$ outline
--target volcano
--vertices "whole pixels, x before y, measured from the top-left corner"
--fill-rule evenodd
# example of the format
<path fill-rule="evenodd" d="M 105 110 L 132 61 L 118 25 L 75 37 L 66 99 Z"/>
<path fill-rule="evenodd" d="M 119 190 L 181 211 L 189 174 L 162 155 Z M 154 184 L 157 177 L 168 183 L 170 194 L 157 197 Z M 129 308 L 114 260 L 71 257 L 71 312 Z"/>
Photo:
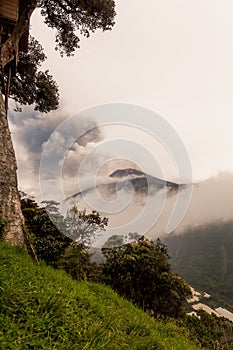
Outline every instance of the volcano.
<path fill-rule="evenodd" d="M 90 187 L 82 191 L 76 193 L 66 198 L 66 200 L 73 199 L 80 196 L 84 195 L 88 192 L 90 192 L 99 187 L 103 187 L 105 191 L 111 193 L 123 190 L 124 191 L 130 191 L 134 190 L 135 194 L 144 195 L 155 195 L 159 190 L 166 189 L 168 192 L 168 194 L 172 194 L 176 192 L 180 189 L 183 189 L 186 185 L 164 180 L 160 178 L 144 173 L 143 171 L 132 168 L 126 168 L 122 169 L 118 169 L 108 175 L 108 177 L 102 180 L 101 177 L 96 181 L 97 183 L 95 187 Z"/>

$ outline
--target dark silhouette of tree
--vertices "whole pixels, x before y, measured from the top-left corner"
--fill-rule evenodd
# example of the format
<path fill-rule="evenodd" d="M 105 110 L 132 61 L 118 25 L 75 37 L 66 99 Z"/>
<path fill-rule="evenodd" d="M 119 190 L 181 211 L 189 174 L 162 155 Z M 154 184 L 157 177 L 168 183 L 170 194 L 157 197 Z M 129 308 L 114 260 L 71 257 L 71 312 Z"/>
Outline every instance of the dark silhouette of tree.
<path fill-rule="evenodd" d="M 124 236 L 122 235 L 113 235 L 107 239 L 103 246 L 103 249 L 108 248 L 114 248 L 120 246 L 124 244 Z"/>
<path fill-rule="evenodd" d="M 59 99 L 58 86 L 49 73 L 48 70 L 44 72 L 38 70 L 46 58 L 42 47 L 36 39 L 30 36 L 28 50 L 25 54 L 22 50 L 19 54 L 19 60 L 16 72 L 12 78 L 9 90 L 9 96 L 17 102 L 17 111 L 21 111 L 21 105 L 30 105 L 34 104 L 34 109 L 46 113 L 57 108 L 59 104 Z"/>
<path fill-rule="evenodd" d="M 67 236 L 77 243 L 83 244 L 85 246 L 90 247 L 93 242 L 97 236 L 101 235 L 108 223 L 108 218 L 102 217 L 99 212 L 93 211 L 88 214 L 85 210 L 81 211 L 75 206 L 69 210 L 65 219 L 66 231 Z"/>

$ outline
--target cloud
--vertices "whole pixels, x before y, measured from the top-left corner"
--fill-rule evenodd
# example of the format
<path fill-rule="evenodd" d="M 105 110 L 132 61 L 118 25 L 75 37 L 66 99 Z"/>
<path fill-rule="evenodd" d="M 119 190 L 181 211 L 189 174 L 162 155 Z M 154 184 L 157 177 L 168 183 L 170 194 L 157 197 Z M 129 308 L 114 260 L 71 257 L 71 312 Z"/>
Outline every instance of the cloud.
<path fill-rule="evenodd" d="M 196 184 L 193 192 L 191 204 L 187 213 L 179 230 L 180 232 L 185 227 L 191 225 L 191 226 L 200 225 L 216 221 L 225 221 L 233 219 L 233 172 L 222 172 L 206 180 Z"/>
<path fill-rule="evenodd" d="M 177 195 L 168 196 L 166 191 L 156 191 L 151 203 L 145 195 L 140 195 L 140 190 L 136 193 L 130 183 L 118 186 L 117 181 L 109 176 L 114 170 L 128 168 L 136 168 L 140 170 L 134 162 L 130 160 L 118 158 L 116 154 L 110 155 L 105 147 L 98 147 L 104 140 L 105 135 L 92 118 L 84 117 L 72 118 L 71 122 L 66 124 L 65 133 L 61 133 L 58 126 L 69 117 L 65 111 L 60 110 L 49 114 L 46 118 L 28 108 L 24 108 L 22 113 L 9 112 L 9 119 L 18 163 L 19 187 L 26 192 L 37 197 L 39 192 L 39 170 L 42 153 L 45 149 L 50 138 L 51 166 L 53 168 L 53 162 L 62 166 L 63 187 L 66 196 L 79 191 L 81 185 L 84 190 L 92 186 L 96 189 L 95 194 L 88 191 L 87 198 L 79 199 L 80 208 L 85 207 L 102 211 L 104 215 L 109 217 L 109 228 L 113 228 L 115 232 L 111 231 L 111 234 L 126 234 L 131 231 L 135 231 L 146 234 L 153 239 L 164 234 L 166 225 L 176 203 Z M 194 184 L 192 197 L 190 206 L 183 220 L 176 231 L 181 232 L 188 226 L 200 225 L 215 221 L 232 219 L 233 213 L 233 172 L 223 172 L 202 182 Z M 62 150 L 64 146 L 76 132 L 80 137 L 74 140 L 71 146 L 66 153 L 63 164 Z M 50 173 L 49 165 L 46 173 L 44 174 L 48 183 L 48 194 L 54 195 L 50 192 L 51 180 L 57 182 Z M 152 221 L 153 225 L 145 230 L 145 223 Z M 99 210 L 104 201 L 106 211 Z"/>
<path fill-rule="evenodd" d="M 24 107 L 22 113 L 9 111 L 9 121 L 17 160 L 18 168 L 19 187 L 23 190 L 29 192 L 37 197 L 39 193 L 39 172 L 42 152 L 44 151 L 49 140 L 50 151 L 53 155 L 53 162 L 58 162 L 62 161 L 61 157 L 64 146 L 69 139 L 70 135 L 76 133 L 81 136 L 73 142 L 71 147 L 66 155 L 64 171 L 64 176 L 68 179 L 72 180 L 76 173 L 76 168 L 81 162 L 86 153 L 90 151 L 96 142 L 100 141 L 102 137 L 102 133 L 94 121 L 90 118 L 79 117 L 75 118 L 71 118 L 71 122 L 66 123 L 65 132 L 61 134 L 56 128 L 70 117 L 64 110 L 59 110 L 51 113 L 46 116 L 34 111 L 31 107 Z M 49 168 L 48 170 L 48 181 L 49 179 Z"/>
<path fill-rule="evenodd" d="M 131 188 L 132 192 L 129 197 L 128 189 L 124 186 L 117 186 L 117 183 L 109 183 L 109 178 L 100 177 L 97 181 L 97 187 L 85 192 L 76 197 L 79 208 L 89 207 L 90 210 L 95 204 L 97 209 L 104 208 L 101 213 L 109 218 L 109 225 L 107 230 L 99 240 L 97 245 L 103 244 L 106 239 L 113 234 L 126 234 L 130 232 L 137 232 L 153 239 L 167 235 L 166 228 L 169 219 L 176 204 L 177 195 L 174 191 L 171 196 L 164 188 L 151 195 L 149 200 L 147 194 L 140 191 L 135 191 L 135 188 Z M 181 234 L 187 227 L 201 225 L 213 222 L 233 220 L 233 172 L 223 172 L 199 183 L 193 184 L 193 191 L 190 206 L 182 221 L 175 231 Z M 184 187 L 180 195 L 185 196 L 186 192 Z M 69 205 L 73 205 L 75 201 L 71 201 Z M 100 202 L 104 200 L 105 206 Z M 102 185 L 100 180 L 102 178 Z"/>

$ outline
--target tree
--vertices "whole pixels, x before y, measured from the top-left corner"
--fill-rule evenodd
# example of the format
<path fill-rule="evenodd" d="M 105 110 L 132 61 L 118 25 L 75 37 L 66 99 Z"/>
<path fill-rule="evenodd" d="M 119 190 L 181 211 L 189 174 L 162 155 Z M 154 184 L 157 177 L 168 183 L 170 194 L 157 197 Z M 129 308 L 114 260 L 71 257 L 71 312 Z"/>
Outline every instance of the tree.
<path fill-rule="evenodd" d="M 79 46 L 80 37 L 77 33 L 89 37 L 90 33 L 98 29 L 107 30 L 111 29 L 114 24 L 115 11 L 114 8 L 114 0 L 19 0 L 18 17 L 13 24 L 7 22 L 5 28 L 7 28 L 7 33 L 1 32 L 0 59 L 0 82 L 1 86 L 0 101 L 0 210 L 0 221 L 6 223 L 2 228 L 4 239 L 12 244 L 16 245 L 23 244 L 24 240 L 23 236 L 22 225 L 24 221 L 20 205 L 20 200 L 17 188 L 16 160 L 7 119 L 7 102 L 8 96 L 12 97 L 18 102 L 22 104 L 35 104 L 35 108 L 45 113 L 58 107 L 58 91 L 57 86 L 48 72 L 42 72 L 38 71 L 38 67 L 45 58 L 40 49 L 39 43 L 32 39 L 30 39 L 28 52 L 20 51 L 22 40 L 29 29 L 30 18 L 34 10 L 39 7 L 46 24 L 50 27 L 56 29 L 56 50 L 60 51 L 61 55 L 71 56 Z M 11 75 L 13 76 L 12 85 L 10 89 L 10 79 Z M 3 95 L 6 97 L 4 102 Z"/>
<path fill-rule="evenodd" d="M 178 318 L 184 314 L 183 307 L 186 301 L 187 297 L 191 296 L 190 288 L 184 280 L 172 273 L 170 265 L 168 262 L 168 252 L 166 246 L 162 244 L 160 240 L 153 242 L 141 237 L 135 242 L 113 248 L 103 248 L 102 251 L 106 259 L 103 269 L 103 273 L 105 277 L 105 282 L 110 285 L 121 295 L 130 300 L 138 306 L 156 317 L 162 317 L 166 316 Z"/>
<path fill-rule="evenodd" d="M 58 261 L 65 252 L 66 248 L 72 244 L 72 240 L 67 237 L 57 226 L 58 224 L 63 222 L 63 217 L 54 210 L 54 220 L 56 220 L 56 227 L 51 220 L 45 208 L 40 208 L 35 201 L 29 198 L 24 198 L 26 199 L 22 199 L 22 210 L 25 220 L 24 229 L 26 233 L 26 237 L 25 242 L 27 246 L 28 250 L 31 254 L 33 256 L 40 260 L 44 260 L 48 264 L 57 267 Z"/>
<path fill-rule="evenodd" d="M 199 309 L 196 313 L 196 315 L 188 315 L 183 319 L 177 322 L 179 326 L 183 326 L 188 329 L 190 338 L 197 341 L 198 345 L 206 349 L 223 349 L 222 343 L 227 345 L 224 348 L 228 349 L 230 345 L 225 344 L 232 341 L 233 335 L 233 327 L 232 323 L 223 317 L 219 317 L 212 313 L 211 315 L 203 310 Z"/>
<path fill-rule="evenodd" d="M 87 245 L 73 241 L 68 236 L 67 227 L 63 216 L 60 214 L 58 209 L 59 203 L 52 200 L 42 202 L 45 204 L 45 208 L 40 208 L 33 199 L 24 196 L 21 200 L 22 211 L 25 219 L 24 232 L 25 230 L 25 241 L 28 251 L 37 262 L 42 260 L 56 268 L 62 268 L 76 280 L 88 280 L 98 282 L 102 281 L 102 269 L 101 265 L 91 262 L 91 254 Z M 91 225 L 90 219 L 88 223 Z M 0 223 L 0 230 L 1 228 L 1 221 Z"/>
<path fill-rule="evenodd" d="M 9 96 L 21 105 L 29 105 L 34 104 L 36 110 L 46 113 L 57 108 L 59 104 L 59 96 L 57 84 L 47 70 L 44 72 L 38 70 L 46 58 L 42 47 L 36 39 L 30 36 L 28 50 L 26 53 L 22 51 L 19 52 L 19 60 L 16 73 L 12 78 L 9 90 Z M 21 111 L 21 108 L 17 106 L 17 110 Z"/>
<path fill-rule="evenodd" d="M 113 235 L 107 239 L 104 244 L 102 248 L 104 249 L 107 248 L 112 248 L 120 246 L 124 244 L 124 236 L 122 235 Z"/>
<path fill-rule="evenodd" d="M 132 242 L 136 242 L 142 235 L 141 235 L 136 232 L 131 233 L 131 232 L 126 235 L 113 235 L 108 238 L 105 242 L 102 247 L 103 249 L 107 248 L 111 248 L 123 245 L 124 244 Z"/>
<path fill-rule="evenodd" d="M 209 223 L 191 228 L 187 228 L 181 235 L 170 235 L 163 241 L 169 248 L 171 255 L 171 263 L 175 271 L 188 281 L 196 290 L 207 290 L 214 297 L 219 300 L 227 306 L 233 308 L 233 290 L 232 286 L 233 274 L 233 220 L 222 222 L 223 221 Z"/>
<path fill-rule="evenodd" d="M 87 280 L 92 269 L 92 265 L 90 260 L 91 256 L 88 251 L 87 247 L 86 247 L 82 244 L 77 244 L 76 242 L 72 242 L 65 250 L 64 254 L 61 257 L 58 262 L 58 267 L 64 269 L 67 273 L 71 275 L 73 279 L 81 281 L 82 280 Z"/>
<path fill-rule="evenodd" d="M 66 231 L 67 236 L 71 239 L 77 243 L 83 244 L 85 246 L 90 247 L 96 237 L 102 233 L 105 229 L 108 223 L 108 218 L 101 216 L 99 212 L 93 211 L 87 215 L 86 210 L 79 211 L 75 205 L 73 208 L 69 210 L 65 219 Z"/>

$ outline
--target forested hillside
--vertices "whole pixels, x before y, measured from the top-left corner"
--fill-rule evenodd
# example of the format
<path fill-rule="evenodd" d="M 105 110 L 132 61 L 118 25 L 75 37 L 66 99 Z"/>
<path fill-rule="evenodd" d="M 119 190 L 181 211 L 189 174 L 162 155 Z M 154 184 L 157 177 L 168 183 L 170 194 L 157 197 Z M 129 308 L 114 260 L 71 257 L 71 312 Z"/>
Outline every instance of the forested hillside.
<path fill-rule="evenodd" d="M 169 249 L 173 270 L 177 272 L 193 286 L 199 290 L 205 291 L 212 294 L 220 301 L 233 308 L 233 290 L 232 286 L 233 274 L 233 221 L 225 222 L 214 223 L 186 230 L 182 235 L 174 235 L 169 237 L 164 240 Z"/>

